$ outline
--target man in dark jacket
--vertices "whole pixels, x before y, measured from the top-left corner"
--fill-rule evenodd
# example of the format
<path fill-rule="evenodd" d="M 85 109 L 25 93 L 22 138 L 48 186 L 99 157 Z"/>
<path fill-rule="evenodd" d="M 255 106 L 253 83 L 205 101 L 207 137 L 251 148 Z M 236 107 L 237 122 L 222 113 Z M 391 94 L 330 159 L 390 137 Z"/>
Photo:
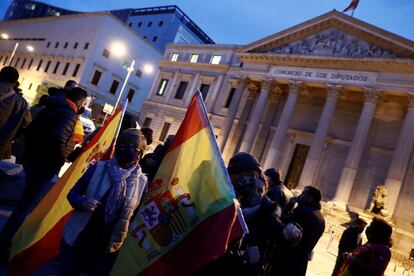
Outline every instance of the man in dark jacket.
<path fill-rule="evenodd" d="M 265 268 L 267 259 L 266 257 L 267 249 L 272 248 L 276 244 L 281 247 L 295 244 L 300 239 L 301 233 L 299 228 L 292 224 L 285 225 L 277 216 L 277 205 L 265 196 L 263 189 L 266 185 L 262 182 L 267 180 L 263 177 L 261 165 L 250 153 L 239 152 L 230 159 L 228 166 L 228 171 L 235 190 L 236 197 L 240 204 L 249 232 L 243 239 L 239 248 L 232 248 L 221 258 L 210 266 L 206 271 L 202 271 L 201 275 L 262 275 Z"/>
<path fill-rule="evenodd" d="M 355 249 L 362 244 L 361 234 L 362 234 L 367 224 L 365 220 L 358 218 L 344 231 L 341 237 L 338 248 L 338 253 L 335 267 L 332 275 L 336 275 L 339 268 L 342 263 L 343 259 L 343 254 L 347 252 L 351 253 Z"/>
<path fill-rule="evenodd" d="M 269 168 L 271 169 L 267 169 L 264 173 L 270 180 L 270 187 L 266 195 L 273 201 L 279 205 L 282 210 L 282 215 L 287 215 L 287 208 L 288 204 L 293 197 L 293 195 L 291 191 L 283 184 L 280 178 L 280 173 L 274 168 Z"/>
<path fill-rule="evenodd" d="M 31 119 L 28 103 L 26 101 L 20 94 L 15 92 L 13 88 L 17 82 L 19 77 L 18 71 L 14 68 L 10 66 L 5 66 L 0 72 L 0 160 L 5 159 L 9 159 L 11 156 L 11 148 L 12 142 L 19 130 L 26 127 L 30 123 Z"/>
<path fill-rule="evenodd" d="M 7 254 L 10 246 L 12 237 L 26 217 L 33 209 L 50 189 L 53 184 L 51 180 L 58 174 L 66 159 L 66 147 L 72 136 L 79 108 L 82 107 L 87 95 L 86 91 L 80 88 L 74 88 L 66 97 L 56 96 L 49 97 L 45 107 L 28 127 L 25 135 L 26 141 L 24 167 L 26 178 L 26 182 L 22 197 L 6 224 L 0 236 L 0 248 L 3 254 Z"/>
<path fill-rule="evenodd" d="M 310 186 L 306 186 L 297 201 L 298 205 L 293 212 L 292 216 L 286 219 L 286 222 L 294 222 L 300 225 L 302 229 L 302 238 L 297 246 L 290 248 L 285 248 L 275 259 L 271 275 L 305 276 L 308 263 L 312 255 L 312 250 L 316 245 L 323 233 L 325 228 L 325 221 L 321 212 L 320 199 L 321 201 L 321 193 L 317 188 Z"/>

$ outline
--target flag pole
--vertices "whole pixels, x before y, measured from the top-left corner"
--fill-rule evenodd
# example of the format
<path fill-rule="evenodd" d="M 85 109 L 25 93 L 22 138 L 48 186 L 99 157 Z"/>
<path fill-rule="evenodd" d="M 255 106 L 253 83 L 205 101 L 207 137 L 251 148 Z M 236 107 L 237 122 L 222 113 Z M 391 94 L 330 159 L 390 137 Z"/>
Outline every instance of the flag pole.
<path fill-rule="evenodd" d="M 352 11 L 351 17 L 355 16 L 354 15 L 355 9 L 355 7 Z"/>

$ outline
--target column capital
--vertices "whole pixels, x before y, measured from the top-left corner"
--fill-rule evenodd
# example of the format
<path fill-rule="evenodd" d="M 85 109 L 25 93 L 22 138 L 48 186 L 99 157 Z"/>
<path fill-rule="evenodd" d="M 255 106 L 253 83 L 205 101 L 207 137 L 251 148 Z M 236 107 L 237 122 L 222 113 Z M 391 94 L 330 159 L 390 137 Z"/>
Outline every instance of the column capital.
<path fill-rule="evenodd" d="M 371 87 L 367 87 L 365 88 L 364 88 L 363 92 L 365 96 L 365 103 L 368 103 L 376 105 L 381 102 L 381 91 L 378 89 Z"/>
<path fill-rule="evenodd" d="M 276 85 L 276 84 L 274 80 L 275 79 L 270 78 L 266 78 L 266 79 L 261 80 L 261 86 L 262 90 L 266 90 L 270 92 Z"/>
<path fill-rule="evenodd" d="M 303 87 L 303 82 L 301 81 L 290 80 L 288 81 L 289 85 L 289 94 L 299 94 L 301 90 Z"/>
<path fill-rule="evenodd" d="M 328 98 L 332 98 L 337 99 L 337 98 L 342 96 L 343 94 L 343 86 L 341 85 L 331 84 L 327 84 L 326 86 L 327 92 L 327 96 Z"/>
<path fill-rule="evenodd" d="M 408 108 L 410 109 L 414 109 L 414 92 L 413 94 L 414 90 L 413 92 L 410 93 L 410 92 L 407 93 L 408 103 Z"/>

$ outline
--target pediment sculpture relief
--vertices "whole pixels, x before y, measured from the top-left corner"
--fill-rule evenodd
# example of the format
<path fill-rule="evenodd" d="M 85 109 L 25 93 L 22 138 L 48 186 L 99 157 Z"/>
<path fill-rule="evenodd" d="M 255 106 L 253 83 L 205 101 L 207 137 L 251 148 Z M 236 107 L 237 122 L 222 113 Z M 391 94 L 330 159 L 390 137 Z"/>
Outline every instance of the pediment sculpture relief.
<path fill-rule="evenodd" d="M 390 51 L 348 35 L 336 29 L 331 29 L 309 37 L 303 40 L 291 43 L 269 50 L 268 53 L 283 54 L 309 55 L 324 56 L 349 57 L 359 58 L 362 57 L 385 58 L 393 58 L 397 56 Z"/>

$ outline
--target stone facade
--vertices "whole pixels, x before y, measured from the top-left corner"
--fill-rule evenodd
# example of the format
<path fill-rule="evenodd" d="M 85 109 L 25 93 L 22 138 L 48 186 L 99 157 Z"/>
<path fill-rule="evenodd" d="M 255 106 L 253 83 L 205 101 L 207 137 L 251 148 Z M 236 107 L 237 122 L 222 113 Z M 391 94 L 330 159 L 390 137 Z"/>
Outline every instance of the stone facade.
<path fill-rule="evenodd" d="M 379 185 L 384 185 L 389 195 L 387 206 L 393 222 L 398 226 L 397 234 L 406 237 L 399 240 L 412 239 L 413 203 L 414 186 L 410 185 L 414 178 L 413 168 L 414 118 L 413 102 L 414 88 L 414 42 L 405 39 L 340 13 L 333 11 L 299 25 L 245 46 L 225 45 L 169 45 L 161 62 L 159 72 L 141 112 L 141 123 L 154 129 L 155 139 L 164 140 L 167 134 L 174 134 L 180 125 L 191 97 L 197 89 L 203 90 L 209 85 L 205 100 L 212 124 L 218 139 L 218 144 L 226 162 L 234 153 L 243 150 L 251 153 L 262 162 L 264 168 L 275 167 L 281 170 L 286 184 L 292 188 L 302 188 L 307 185 L 315 185 L 323 191 L 323 201 L 332 202 L 340 209 L 345 207 L 362 212 L 369 207 L 373 191 Z M 303 51 L 305 41 L 311 46 L 307 51 Z"/>

